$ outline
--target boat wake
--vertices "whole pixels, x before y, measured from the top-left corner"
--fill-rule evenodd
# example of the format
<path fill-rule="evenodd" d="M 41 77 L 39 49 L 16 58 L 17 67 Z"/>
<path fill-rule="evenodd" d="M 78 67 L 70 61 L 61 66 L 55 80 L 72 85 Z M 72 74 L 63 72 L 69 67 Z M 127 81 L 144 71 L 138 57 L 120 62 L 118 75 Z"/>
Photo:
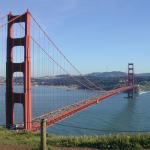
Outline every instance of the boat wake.
<path fill-rule="evenodd" d="M 141 91 L 140 90 L 139 95 L 147 94 L 145 93 L 150 93 L 150 91 Z"/>

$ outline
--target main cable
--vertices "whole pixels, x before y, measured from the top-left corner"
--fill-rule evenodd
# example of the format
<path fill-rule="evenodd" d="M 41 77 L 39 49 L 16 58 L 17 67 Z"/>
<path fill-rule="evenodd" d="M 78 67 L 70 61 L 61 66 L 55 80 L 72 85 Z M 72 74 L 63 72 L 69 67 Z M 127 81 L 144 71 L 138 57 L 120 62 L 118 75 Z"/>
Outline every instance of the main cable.
<path fill-rule="evenodd" d="M 19 15 L 15 17 L 9 21 L 1 25 L 0 24 L 0 29 L 7 25 L 8 24 L 14 21 L 24 15 L 24 14 L 20 15 Z"/>
<path fill-rule="evenodd" d="M 37 42 L 39 41 L 37 41 L 30 35 L 31 38 L 34 43 L 47 55 L 50 60 L 51 60 L 58 66 L 66 73 L 75 81 L 79 83 L 81 84 L 79 85 L 82 85 L 87 88 L 91 90 L 95 90 L 89 86 L 88 86 L 85 84 L 81 82 L 81 81 L 74 77 L 70 74 L 67 72 L 69 71 L 67 71 L 59 64 L 58 64 L 56 60 L 50 56 L 50 54 Z M 24 28 L 20 23 L 19 25 L 24 29 Z"/>
<path fill-rule="evenodd" d="M 47 38 L 48 40 L 55 48 L 64 58 L 79 74 L 79 75 L 85 79 L 87 81 L 93 86 L 97 89 L 102 90 L 102 88 L 98 86 L 94 83 L 82 75 L 81 73 L 71 62 L 63 53 L 58 47 L 55 43 L 46 32 L 36 20 L 32 15 L 31 13 L 31 16 L 34 21 L 37 25 Z"/>
<path fill-rule="evenodd" d="M 49 59 L 50 59 L 58 66 L 65 72 L 75 81 L 79 83 L 85 87 L 91 90 L 94 90 L 92 88 L 86 85 L 77 79 L 74 79 L 76 78 L 71 75 L 72 74 L 67 73 L 69 72 L 67 71 L 59 64 L 58 64 L 56 60 L 52 58 L 49 54 L 37 41 L 31 36 L 30 35 L 31 38 L 40 49 L 47 55 Z"/>

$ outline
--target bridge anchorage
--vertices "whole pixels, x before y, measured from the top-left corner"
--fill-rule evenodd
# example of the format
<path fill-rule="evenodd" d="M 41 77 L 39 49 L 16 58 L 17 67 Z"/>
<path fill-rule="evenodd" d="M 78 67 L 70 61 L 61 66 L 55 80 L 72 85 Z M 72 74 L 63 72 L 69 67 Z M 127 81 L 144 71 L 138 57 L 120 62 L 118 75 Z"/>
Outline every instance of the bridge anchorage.
<path fill-rule="evenodd" d="M 45 113 L 41 115 L 32 118 L 32 109 L 31 86 L 31 75 L 32 63 L 30 55 L 31 55 L 31 49 L 30 42 L 31 44 L 30 38 L 39 48 L 43 52 L 39 54 L 46 56 L 48 62 L 55 64 L 58 71 L 58 67 L 66 73 L 65 69 L 53 58 L 49 55 L 49 51 L 46 51 L 40 44 L 40 42 L 37 42 L 30 34 L 30 17 L 37 23 L 37 22 L 28 11 L 22 15 L 15 16 L 9 13 L 8 18 L 8 23 L 7 30 L 8 28 L 7 37 L 7 51 L 6 74 L 6 126 L 9 130 L 14 124 L 14 104 L 18 103 L 22 104 L 23 108 L 23 118 L 22 129 L 36 131 L 40 129 L 40 122 L 43 118 L 47 120 L 47 127 L 54 125 L 54 124 L 63 120 L 66 118 L 71 116 L 78 112 L 79 112 L 93 105 L 95 105 L 113 96 L 123 92 L 128 92 L 128 98 L 134 98 L 134 94 L 137 88 L 134 81 L 134 67 L 133 63 L 128 63 L 128 81 L 126 85 L 113 90 L 103 92 L 95 96 L 89 97 L 84 97 L 81 101 L 80 97 L 78 101 L 73 101 L 73 104 L 67 104 L 67 106 L 62 105 L 54 110 L 49 110 Z M 24 89 L 22 93 L 14 92 L 13 74 L 16 72 L 23 72 L 23 85 Z M 96 85 L 92 81 L 75 78 L 67 72 L 67 77 L 69 76 L 70 78 L 65 78 L 65 82 L 67 79 L 70 81 L 74 79 L 74 82 L 83 87 L 85 87 L 91 90 L 95 90 Z M 13 48 L 19 46 L 24 46 L 24 61 L 17 63 L 13 61 L 14 57 L 13 56 Z M 23 37 L 16 38 L 13 36 L 14 32 L 13 27 L 14 24 L 19 24 L 24 22 L 25 26 L 24 28 L 25 32 L 25 36 Z M 47 36 L 46 32 L 42 29 L 41 31 L 44 33 L 44 37 L 47 37 L 49 42 L 53 45 L 70 66 L 79 73 L 80 73 L 60 51 L 53 41 Z M 37 25 L 40 29 L 41 29 L 41 25 Z M 54 78 L 57 74 L 53 74 Z M 32 55 L 35 57 L 35 53 Z M 102 89 L 98 87 L 97 89 Z M 79 90 L 75 90 L 75 92 L 77 91 Z M 38 65 L 38 63 L 35 64 Z"/>

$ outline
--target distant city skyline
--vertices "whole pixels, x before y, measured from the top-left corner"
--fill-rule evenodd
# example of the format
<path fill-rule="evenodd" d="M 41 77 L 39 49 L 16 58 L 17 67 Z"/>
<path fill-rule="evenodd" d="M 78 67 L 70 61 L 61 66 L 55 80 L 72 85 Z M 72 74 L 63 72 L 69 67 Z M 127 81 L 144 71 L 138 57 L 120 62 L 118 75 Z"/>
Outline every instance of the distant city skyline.
<path fill-rule="evenodd" d="M 150 53 L 150 10 L 149 8 L 150 4 L 150 0 L 111 0 L 97 0 L 93 1 L 81 0 L 34 0 L 19 1 L 15 0 L 2 0 L 0 3 L 0 17 L 6 14 L 10 11 L 14 14 L 21 14 L 28 9 L 37 19 L 41 25 L 48 33 L 57 44 L 63 52 L 74 65 L 80 70 L 82 74 L 86 74 L 94 72 L 99 72 L 120 71 L 127 72 L 127 64 L 131 62 L 135 63 L 135 73 L 145 73 L 150 72 L 150 65 L 149 61 Z"/>

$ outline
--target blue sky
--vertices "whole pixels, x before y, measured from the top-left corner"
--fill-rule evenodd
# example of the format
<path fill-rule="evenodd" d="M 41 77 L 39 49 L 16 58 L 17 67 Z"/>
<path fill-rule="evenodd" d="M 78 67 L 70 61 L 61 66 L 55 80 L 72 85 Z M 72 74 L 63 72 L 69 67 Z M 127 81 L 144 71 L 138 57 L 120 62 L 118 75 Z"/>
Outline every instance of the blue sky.
<path fill-rule="evenodd" d="M 27 0 L 23 1 L 15 0 L 0 0 L 0 16 L 2 16 L 10 11 L 11 11 L 15 14 L 21 14 L 28 8 L 32 14 L 36 17 L 38 21 L 62 50 L 63 52 L 79 70 L 83 73 L 98 72 L 118 70 L 119 71 L 126 71 L 128 62 L 135 62 L 136 71 L 137 73 L 146 72 L 150 72 L 150 8 L 150 0 Z"/>

